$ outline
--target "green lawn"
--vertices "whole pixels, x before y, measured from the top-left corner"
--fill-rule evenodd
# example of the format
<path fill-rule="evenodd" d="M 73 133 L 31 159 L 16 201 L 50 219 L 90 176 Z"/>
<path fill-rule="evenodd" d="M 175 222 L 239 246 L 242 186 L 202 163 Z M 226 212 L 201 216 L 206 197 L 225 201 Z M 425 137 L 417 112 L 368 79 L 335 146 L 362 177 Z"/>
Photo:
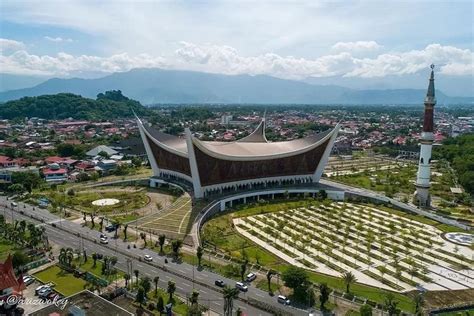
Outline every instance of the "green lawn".
<path fill-rule="evenodd" d="M 173 295 L 173 299 L 172 300 L 173 306 L 172 311 L 177 314 L 182 315 L 187 315 L 188 311 L 188 307 L 185 302 L 175 295 Z M 162 297 L 165 305 L 169 303 L 169 294 L 164 290 L 160 288 L 158 288 L 157 295 L 155 295 L 154 285 L 153 284 L 153 289 L 149 292 L 148 293 L 148 300 L 153 302 L 156 304 L 160 296 Z M 157 316 L 160 313 L 156 313 Z"/>
<path fill-rule="evenodd" d="M 93 267 L 93 262 L 92 258 L 88 258 L 87 262 L 83 263 L 82 260 L 83 260 L 82 256 L 76 259 L 72 262 L 80 269 L 89 272 L 101 278 L 109 281 L 113 281 L 117 279 L 117 280 L 123 278 L 123 277 L 125 273 L 120 270 L 117 270 L 117 274 L 108 276 L 102 274 L 102 268 L 103 262 L 98 260 L 97 259 L 96 265 L 97 266 Z"/>
<path fill-rule="evenodd" d="M 66 272 L 57 266 L 52 266 L 52 267 L 37 273 L 34 276 L 39 280 L 44 283 L 53 282 L 55 285 L 54 289 L 64 296 L 69 296 L 79 292 L 85 289 L 87 284 L 85 280 L 78 278 L 74 277 L 71 273 Z"/>

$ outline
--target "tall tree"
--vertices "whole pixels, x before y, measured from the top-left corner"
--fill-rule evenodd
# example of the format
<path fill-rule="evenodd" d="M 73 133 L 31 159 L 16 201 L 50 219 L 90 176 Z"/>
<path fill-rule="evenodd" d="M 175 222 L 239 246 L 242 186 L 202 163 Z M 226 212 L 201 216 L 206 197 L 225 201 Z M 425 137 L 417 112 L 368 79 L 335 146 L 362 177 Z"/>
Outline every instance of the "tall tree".
<path fill-rule="evenodd" d="M 319 285 L 320 298 L 319 296 L 320 304 L 320 309 L 323 310 L 325 309 L 325 305 L 329 298 L 330 290 L 326 283 L 323 283 Z"/>
<path fill-rule="evenodd" d="M 268 287 L 268 291 L 271 295 L 273 292 L 271 288 L 271 281 L 272 277 L 276 274 L 276 271 L 271 269 L 267 272 L 266 278 L 267 278 Z"/>
<path fill-rule="evenodd" d="M 239 290 L 236 288 L 225 286 L 223 290 L 224 306 L 224 316 L 231 316 L 233 311 L 233 300 L 237 298 L 238 298 Z"/>
<path fill-rule="evenodd" d="M 201 263 L 202 257 L 204 252 L 202 247 L 200 246 L 198 246 L 196 253 L 196 254 L 198 261 L 198 266 L 201 267 Z"/>
<path fill-rule="evenodd" d="M 159 276 L 155 276 L 153 280 L 154 281 L 155 289 L 155 296 L 157 296 L 158 290 L 158 288 Z"/>
<path fill-rule="evenodd" d="M 146 297 L 146 293 L 144 288 L 140 286 L 138 289 L 137 295 L 136 296 L 136 300 L 140 305 L 141 308 L 144 302 Z"/>
<path fill-rule="evenodd" d="M 169 294 L 169 301 L 172 302 L 174 292 L 176 291 L 176 286 L 175 282 L 170 280 L 171 281 L 168 281 L 167 293 Z"/>
<path fill-rule="evenodd" d="M 355 276 L 354 276 L 352 272 L 348 271 L 348 272 L 343 273 L 342 277 L 343 277 L 344 284 L 346 285 L 346 292 L 349 293 L 350 293 L 350 285 L 356 282 L 357 280 Z"/>
<path fill-rule="evenodd" d="M 166 238 L 167 237 L 163 234 L 161 234 L 158 239 L 160 247 L 160 253 L 162 254 L 163 252 L 163 248 Z"/>

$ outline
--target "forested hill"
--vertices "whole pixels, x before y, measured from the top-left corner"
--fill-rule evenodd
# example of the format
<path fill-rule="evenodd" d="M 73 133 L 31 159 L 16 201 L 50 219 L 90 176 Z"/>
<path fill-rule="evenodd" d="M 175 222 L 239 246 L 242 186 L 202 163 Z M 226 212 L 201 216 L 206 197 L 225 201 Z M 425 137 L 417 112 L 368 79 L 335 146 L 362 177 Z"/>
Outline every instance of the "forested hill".
<path fill-rule="evenodd" d="M 35 97 L 24 97 L 20 99 L 7 102 L 0 106 L 0 118 L 7 119 L 30 117 L 37 117 L 47 119 L 63 119 L 71 117 L 77 119 L 97 120 L 129 117 L 133 116 L 132 110 L 141 115 L 145 114 L 149 111 L 137 101 L 128 98 L 122 95 L 121 90 L 112 90 L 97 95 L 97 99 L 89 99 L 78 95 L 67 93 L 61 93 L 53 95 L 43 95 Z"/>

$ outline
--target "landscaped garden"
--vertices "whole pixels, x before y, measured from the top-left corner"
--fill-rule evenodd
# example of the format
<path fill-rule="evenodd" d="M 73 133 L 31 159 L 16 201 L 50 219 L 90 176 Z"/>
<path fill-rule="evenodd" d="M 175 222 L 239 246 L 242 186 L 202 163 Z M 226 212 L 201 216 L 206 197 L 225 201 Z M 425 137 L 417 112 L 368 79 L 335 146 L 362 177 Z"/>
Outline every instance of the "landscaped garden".
<path fill-rule="evenodd" d="M 233 219 L 234 224 L 242 235 L 269 250 L 286 261 L 298 266 L 329 275 L 338 276 L 350 270 L 361 283 L 367 284 L 390 290 L 404 291 L 413 289 L 419 284 L 434 290 L 467 288 L 474 287 L 474 278 L 469 278 L 463 282 L 458 280 L 473 269 L 472 252 L 468 247 L 459 247 L 442 239 L 440 235 L 442 232 L 434 227 L 390 212 L 383 208 L 349 203 L 323 201 L 313 202 L 308 206 L 282 211 Z M 448 268 L 451 272 L 440 272 Z"/>
<path fill-rule="evenodd" d="M 430 289 L 448 289 L 440 285 L 464 288 L 473 287 L 472 282 L 460 281 L 473 267 L 472 256 L 466 255 L 467 247 L 460 247 L 443 240 L 440 236 L 443 231 L 456 230 L 449 225 L 441 224 L 426 218 L 385 207 L 365 204 L 339 203 L 329 201 L 300 200 L 246 205 L 234 210 L 219 214 L 207 222 L 202 229 L 202 238 L 209 251 L 216 251 L 237 260 L 248 260 L 251 267 L 256 268 L 260 266 L 282 272 L 290 266 L 288 262 L 307 269 L 310 280 L 318 284 L 327 283 L 330 288 L 342 293 L 347 290 L 342 277 L 343 273 L 350 271 L 356 276 L 357 282 L 351 286 L 351 293 L 377 303 L 383 304 L 387 293 L 393 293 L 401 309 L 408 311 L 413 310 L 414 304 L 410 297 L 397 293 L 415 288 L 418 283 Z M 214 268 L 222 273 L 226 271 L 225 265 Z M 266 286 L 265 282 L 260 282 L 263 290 Z M 273 277 L 272 288 L 276 285 Z M 459 281 L 467 283 L 460 286 Z"/>
<path fill-rule="evenodd" d="M 86 289 L 88 283 L 84 280 L 76 277 L 72 274 L 62 269 L 58 266 L 52 266 L 52 267 L 37 273 L 33 276 L 44 283 L 52 282 L 54 285 L 54 290 L 65 296 L 69 296 L 77 293 L 85 289 Z"/>

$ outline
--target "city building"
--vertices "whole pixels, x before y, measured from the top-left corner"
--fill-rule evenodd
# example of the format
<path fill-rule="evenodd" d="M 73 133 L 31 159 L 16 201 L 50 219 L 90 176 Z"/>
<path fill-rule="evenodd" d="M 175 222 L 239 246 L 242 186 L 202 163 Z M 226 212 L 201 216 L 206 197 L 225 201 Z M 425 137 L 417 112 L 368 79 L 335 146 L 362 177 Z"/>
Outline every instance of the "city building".
<path fill-rule="evenodd" d="M 151 179 L 151 185 L 155 186 L 165 179 L 177 180 L 188 184 L 192 189 L 195 197 L 200 198 L 216 194 L 228 193 L 235 191 L 258 189 L 288 185 L 313 184 L 318 182 L 322 174 L 332 148 L 339 129 L 339 124 L 331 130 L 311 136 L 290 141 L 270 142 L 265 137 L 265 118 L 261 121 L 257 128 L 249 135 L 239 140 L 230 142 L 202 141 L 193 136 L 187 127 L 184 138 L 163 133 L 143 124 L 141 120 L 137 118 L 140 132 L 154 175 Z"/>

